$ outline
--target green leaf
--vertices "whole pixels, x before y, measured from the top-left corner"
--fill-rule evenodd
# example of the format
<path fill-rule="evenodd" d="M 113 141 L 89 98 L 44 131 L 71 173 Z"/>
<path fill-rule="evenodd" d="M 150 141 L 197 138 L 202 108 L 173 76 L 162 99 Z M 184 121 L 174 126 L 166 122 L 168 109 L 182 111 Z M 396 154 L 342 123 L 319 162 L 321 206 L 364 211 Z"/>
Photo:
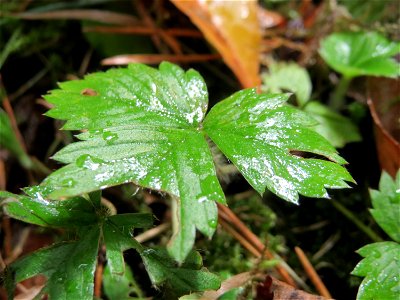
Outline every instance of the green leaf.
<path fill-rule="evenodd" d="M 0 108 L 0 146 L 8 149 L 11 153 L 17 157 L 19 161 L 22 166 L 28 169 L 32 167 L 32 163 L 29 157 L 22 148 L 15 135 L 13 130 L 9 119 L 6 113 Z"/>
<path fill-rule="evenodd" d="M 124 275 L 125 269 L 125 264 L 123 256 L 123 251 L 132 248 L 142 251 L 142 247 L 136 240 L 132 238 L 132 231 L 134 227 L 141 228 L 148 227 L 153 224 L 153 219 L 150 214 L 134 213 L 126 214 L 116 215 L 109 217 L 103 226 L 103 232 L 104 242 L 106 246 L 107 254 L 108 266 L 112 274 Z"/>
<path fill-rule="evenodd" d="M 306 69 L 301 67 L 297 64 L 292 62 L 293 63 L 274 63 L 269 65 L 269 73 L 263 75 L 263 90 L 272 93 L 278 93 L 282 92 L 287 91 L 293 92 L 296 96 L 299 106 L 303 106 L 310 99 L 312 87 L 311 80 Z"/>
<path fill-rule="evenodd" d="M 125 69 L 115 69 L 86 76 L 84 80 L 72 81 L 60 84 L 61 90 L 56 90 L 44 98 L 56 106 L 47 115 L 67 121 L 63 129 L 88 131 L 77 136 L 81 141 L 67 146 L 55 155 L 55 159 L 68 165 L 56 171 L 45 180 L 43 184 L 57 187 L 50 196 L 58 198 L 66 196 L 72 196 L 127 182 L 132 182 L 153 189 L 166 191 L 179 198 L 178 210 L 179 230 L 171 245 L 171 252 L 178 261 L 182 261 L 190 251 L 194 241 L 196 228 L 209 237 L 215 232 L 217 217 L 217 209 L 214 201 L 225 203 L 225 198 L 216 176 L 212 157 L 205 138 L 201 130 L 201 123 L 207 108 L 207 90 L 202 77 L 194 70 L 184 71 L 177 66 L 167 63 L 162 63 L 158 70 L 139 64 L 131 65 Z"/>
<path fill-rule="evenodd" d="M 331 34 L 321 42 L 321 46 L 319 50 L 320 54 L 325 61 L 331 68 L 349 78 L 365 75 L 376 76 L 396 77 L 400 75 L 400 69 L 398 64 L 392 57 L 400 52 L 400 44 L 389 41 L 383 36 L 375 32 L 344 32 Z"/>
<path fill-rule="evenodd" d="M 142 258 L 151 280 L 156 285 L 166 284 L 180 295 L 183 295 L 192 292 L 208 290 L 215 290 L 219 288 L 221 282 L 218 276 L 209 272 L 205 269 L 201 267 L 202 263 L 201 256 L 196 252 L 191 252 L 187 257 L 185 262 L 179 267 L 176 264 L 169 256 L 165 249 L 149 249 L 144 250 L 141 254 Z"/>
<path fill-rule="evenodd" d="M 6 198 L 3 203 L 6 214 L 13 218 L 29 223 L 47 227 L 65 227 L 63 228 L 83 226 L 94 224 L 99 220 L 93 205 L 88 200 L 81 197 L 76 197 L 61 201 L 47 200 L 45 199 L 50 190 L 42 187 L 32 187 L 24 190 L 27 195 L 17 195 L 6 192 L 0 192 L 0 198 Z"/>
<path fill-rule="evenodd" d="M 347 162 L 340 157 L 330 143 L 310 128 L 315 125 L 315 121 L 306 114 L 288 105 L 284 105 L 289 95 L 275 94 L 257 94 L 255 89 L 248 89 L 236 93 L 230 97 L 214 106 L 207 116 L 204 126 L 207 133 L 221 150 L 237 167 L 251 185 L 261 194 L 268 189 L 284 199 L 294 203 L 298 203 L 298 194 L 310 197 L 329 197 L 325 188 L 344 188 L 349 186 L 344 181 L 354 181 L 347 170 L 340 165 Z M 293 150 L 314 153 L 325 157 L 329 160 L 313 158 L 304 158 L 290 154 Z"/>
<path fill-rule="evenodd" d="M 370 211 L 375 220 L 384 231 L 396 242 L 400 242 L 400 171 L 399 170 L 394 181 L 389 174 L 385 172 L 382 173 L 379 186 L 379 190 L 370 190 L 370 194 L 373 208 Z"/>
<path fill-rule="evenodd" d="M 93 289 L 94 285 L 93 281 L 97 258 L 98 244 L 100 231 L 98 225 L 87 228 L 86 235 L 76 242 L 64 243 L 60 243 L 44 249 L 35 252 L 15 262 L 10 265 L 10 272 L 13 273 L 17 282 L 27 279 L 39 274 L 45 275 L 48 279 L 44 289 L 49 295 L 50 299 L 64 300 L 72 299 L 93 300 Z"/>
<path fill-rule="evenodd" d="M 314 119 L 318 121 L 318 125 L 315 126 L 315 131 L 329 141 L 335 147 L 343 147 L 347 143 L 360 141 L 361 139 L 358 129 L 351 121 L 351 120 L 337 113 L 328 107 L 318 102 L 313 101 L 308 103 L 304 108 L 304 111 L 311 115 Z"/>
<path fill-rule="evenodd" d="M 367 245 L 357 251 L 364 259 L 358 263 L 358 264 L 352 272 L 353 275 L 361 276 L 365 277 L 361 284 L 356 298 L 360 300 L 385 299 L 398 299 L 400 292 L 400 244 L 393 242 L 381 242 Z"/>
<path fill-rule="evenodd" d="M 109 265 L 106 265 L 103 275 L 103 286 L 105 294 L 109 300 L 115 300 L 138 299 L 144 299 L 143 294 L 133 276 L 131 269 L 126 265 L 125 270 L 123 276 L 115 275 L 110 271 Z M 131 296 L 133 294 L 137 295 L 137 297 Z"/>

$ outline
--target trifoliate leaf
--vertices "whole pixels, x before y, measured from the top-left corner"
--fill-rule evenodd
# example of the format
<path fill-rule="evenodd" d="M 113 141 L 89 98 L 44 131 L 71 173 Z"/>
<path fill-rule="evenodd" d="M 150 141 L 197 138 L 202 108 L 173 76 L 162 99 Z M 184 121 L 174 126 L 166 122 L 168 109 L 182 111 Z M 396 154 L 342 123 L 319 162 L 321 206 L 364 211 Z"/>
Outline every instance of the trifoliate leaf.
<path fill-rule="evenodd" d="M 269 72 L 262 77 L 263 81 L 263 90 L 264 90 L 270 93 L 277 93 L 289 91 L 295 93 L 299 106 L 303 106 L 310 99 L 312 87 L 311 80 L 306 70 L 295 63 L 274 63 L 269 65 Z"/>
<path fill-rule="evenodd" d="M 321 46 L 319 50 L 320 54 L 325 61 L 331 68 L 349 78 L 365 75 L 378 76 L 395 77 L 400 75 L 399 65 L 392 57 L 400 52 L 400 44 L 389 41 L 383 36 L 375 32 L 343 32 L 331 34 L 321 42 Z"/>
<path fill-rule="evenodd" d="M 131 65 L 125 69 L 115 69 L 86 76 L 84 80 L 72 81 L 60 84 L 61 90 L 56 90 L 44 98 L 55 106 L 47 115 L 67 121 L 63 129 L 88 130 L 77 137 L 82 141 L 68 146 L 56 154 L 54 159 L 69 164 L 55 172 L 43 182 L 57 188 L 52 197 L 72 196 L 102 188 L 131 181 L 149 188 L 166 191 L 180 198 L 178 205 L 179 230 L 170 248 L 173 255 L 178 261 L 182 261 L 190 251 L 194 241 L 196 228 L 206 235 L 211 236 L 215 230 L 217 221 L 217 209 L 214 201 L 225 203 L 224 196 L 216 176 L 212 158 L 205 137 L 201 130 L 201 123 L 207 108 L 207 90 L 202 77 L 194 70 L 184 71 L 177 66 L 167 63 L 162 63 L 158 70 L 139 64 Z"/>
<path fill-rule="evenodd" d="M 304 108 L 304 111 L 311 115 L 319 123 L 315 127 L 315 131 L 317 132 L 326 139 L 334 146 L 339 148 L 344 147 L 347 143 L 360 141 L 361 139 L 358 129 L 351 121 L 351 120 L 337 113 L 328 107 L 318 102 L 312 101 L 313 102 L 308 102 Z"/>
<path fill-rule="evenodd" d="M 340 165 L 346 163 L 344 159 L 340 157 L 330 143 L 309 127 L 317 124 L 308 115 L 284 103 L 289 96 L 281 94 L 257 94 L 255 89 L 248 89 L 236 93 L 230 97 L 214 106 L 207 116 L 204 126 L 206 132 L 219 148 L 237 167 L 251 185 L 260 193 L 264 193 L 266 188 L 292 203 L 298 203 L 298 194 L 311 197 L 328 197 L 325 188 L 343 188 L 348 187 L 345 181 L 354 181 L 347 170 Z M 327 160 L 315 158 L 305 158 L 293 155 L 291 151 L 301 151 L 324 156 Z"/>
<path fill-rule="evenodd" d="M 353 275 L 361 276 L 365 277 L 360 286 L 357 296 L 357 300 L 390 299 L 398 299 L 400 295 L 400 244 L 393 242 L 381 242 L 367 245 L 357 251 L 364 259 L 358 263 L 358 264 L 352 272 Z"/>
<path fill-rule="evenodd" d="M 296 203 L 299 193 L 311 197 L 327 197 L 326 187 L 336 188 L 349 187 L 344 181 L 352 181 L 351 177 L 341 165 L 345 162 L 328 142 L 307 127 L 316 124 L 309 116 L 284 103 L 288 97 L 284 95 L 257 95 L 254 90 L 242 91 L 223 101 L 213 108 L 206 121 L 202 123 L 207 106 L 207 91 L 203 80 L 199 74 L 193 70 L 185 72 L 177 66 L 163 62 L 157 70 L 140 64 L 132 65 L 125 69 L 117 69 L 90 75 L 83 80 L 67 82 L 60 85 L 61 89 L 54 91 L 45 98 L 55 106 L 48 114 L 53 117 L 66 120 L 65 129 L 87 130 L 77 136 L 81 141 L 67 146 L 54 156 L 56 160 L 68 164 L 50 175 L 43 183 L 56 188 L 49 196 L 58 198 L 76 195 L 131 181 L 137 184 L 154 189 L 169 192 L 178 203 L 177 214 L 179 225 L 168 251 L 181 263 L 190 251 L 194 241 L 196 228 L 209 237 L 214 233 L 217 223 L 217 208 L 214 201 L 224 203 L 225 199 L 215 173 L 214 164 L 207 142 L 206 133 L 239 168 L 250 183 L 261 193 L 268 188 L 283 198 Z M 303 151 L 325 156 L 329 161 L 318 159 L 306 159 L 293 155 L 290 151 Z"/>
<path fill-rule="evenodd" d="M 142 258 L 151 280 L 156 285 L 166 285 L 174 290 L 179 295 L 183 295 L 192 292 L 208 290 L 215 290 L 219 288 L 221 282 L 218 276 L 209 272 L 205 269 L 201 267 L 202 263 L 201 256 L 196 252 L 191 252 L 187 257 L 185 262 L 179 267 L 176 264 L 168 255 L 167 251 L 164 249 L 149 249 L 144 250 L 141 254 Z"/>
<path fill-rule="evenodd" d="M 389 174 L 383 171 L 380 181 L 379 190 L 370 190 L 370 194 L 373 208 L 370 211 L 375 220 L 384 231 L 395 241 L 400 243 L 400 171 L 399 171 L 394 181 Z"/>
<path fill-rule="evenodd" d="M 94 277 L 94 273 L 97 260 L 98 244 L 100 232 L 98 225 L 87 228 L 85 236 L 76 242 L 64 243 L 60 243 L 44 249 L 35 252 L 9 265 L 10 273 L 14 275 L 16 283 L 42 273 L 47 277 L 47 282 L 44 289 L 48 294 L 50 299 L 64 300 L 74 299 L 93 300 Z"/>

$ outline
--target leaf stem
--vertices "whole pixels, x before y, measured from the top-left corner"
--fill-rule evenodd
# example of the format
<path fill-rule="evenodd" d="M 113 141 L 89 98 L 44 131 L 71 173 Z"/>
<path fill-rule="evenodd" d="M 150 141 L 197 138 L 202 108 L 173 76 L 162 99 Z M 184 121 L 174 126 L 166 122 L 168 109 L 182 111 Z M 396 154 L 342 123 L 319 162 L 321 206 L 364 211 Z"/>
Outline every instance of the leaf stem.
<path fill-rule="evenodd" d="M 368 236 L 375 242 L 380 242 L 384 240 L 374 231 L 359 220 L 356 215 L 355 215 L 348 209 L 339 202 L 337 201 L 330 201 L 335 208 L 339 211 L 352 222 L 362 231 Z"/>
<path fill-rule="evenodd" d="M 329 104 L 331 108 L 337 111 L 341 108 L 343 107 L 346 92 L 347 92 L 348 88 L 353 77 L 343 75 L 340 80 L 333 93 L 331 97 L 330 102 Z"/>

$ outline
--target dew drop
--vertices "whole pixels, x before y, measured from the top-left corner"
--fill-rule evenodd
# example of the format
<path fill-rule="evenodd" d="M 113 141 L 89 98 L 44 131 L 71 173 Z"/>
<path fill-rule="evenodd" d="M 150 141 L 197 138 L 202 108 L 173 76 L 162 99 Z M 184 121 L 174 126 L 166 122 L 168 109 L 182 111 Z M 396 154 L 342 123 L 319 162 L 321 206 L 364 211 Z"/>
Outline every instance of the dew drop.
<path fill-rule="evenodd" d="M 209 219 L 208 224 L 211 228 L 216 228 L 218 223 L 217 220 L 210 220 Z"/>
<path fill-rule="evenodd" d="M 77 158 L 76 163 L 76 164 L 78 167 L 87 169 L 94 170 L 98 169 L 101 164 L 105 162 L 104 161 L 87 154 L 84 154 Z"/>
<path fill-rule="evenodd" d="M 111 144 L 118 139 L 118 135 L 117 134 L 112 132 L 106 132 L 108 131 L 104 132 L 102 136 L 103 138 L 107 143 L 107 144 Z"/>
<path fill-rule="evenodd" d="M 61 183 L 63 187 L 72 187 L 77 183 L 74 179 L 70 178 L 65 178 L 67 179 L 64 179 Z"/>

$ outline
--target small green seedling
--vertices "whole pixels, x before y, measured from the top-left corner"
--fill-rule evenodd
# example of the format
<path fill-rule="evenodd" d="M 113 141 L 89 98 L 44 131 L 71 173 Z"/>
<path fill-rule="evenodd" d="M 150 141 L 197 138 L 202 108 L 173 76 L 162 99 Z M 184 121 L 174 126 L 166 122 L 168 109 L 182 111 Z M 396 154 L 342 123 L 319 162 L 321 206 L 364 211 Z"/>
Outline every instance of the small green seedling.
<path fill-rule="evenodd" d="M 340 33 L 335 33 L 322 40 L 319 52 L 321 56 L 329 66 L 337 72 L 343 75 L 335 91 L 331 100 L 331 107 L 336 110 L 341 108 L 345 94 L 352 79 L 358 76 L 376 76 L 395 77 L 400 75 L 400 70 L 399 65 L 393 57 L 400 52 L 400 44 L 392 42 L 376 32 L 344 32 Z"/>

